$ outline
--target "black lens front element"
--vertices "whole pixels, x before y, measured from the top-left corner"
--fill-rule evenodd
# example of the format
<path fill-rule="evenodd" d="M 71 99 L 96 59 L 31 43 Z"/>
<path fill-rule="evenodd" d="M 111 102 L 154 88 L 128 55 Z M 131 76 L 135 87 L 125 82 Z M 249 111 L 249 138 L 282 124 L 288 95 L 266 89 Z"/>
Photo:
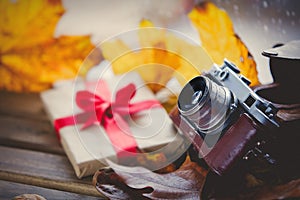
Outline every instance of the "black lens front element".
<path fill-rule="evenodd" d="M 226 88 L 217 84 L 205 76 L 198 76 L 193 79 L 188 83 L 184 87 L 181 92 L 178 98 L 178 108 L 180 113 L 190 121 L 202 132 L 206 134 L 216 134 L 220 130 L 221 130 L 227 116 L 227 112 L 230 108 L 231 100 L 232 99 L 231 92 Z"/>
<path fill-rule="evenodd" d="M 195 107 L 201 100 L 207 92 L 206 82 L 205 81 L 203 77 L 199 76 L 192 80 L 187 84 L 186 84 L 178 98 L 178 105 L 179 109 L 186 112 L 187 111 L 189 111 Z"/>

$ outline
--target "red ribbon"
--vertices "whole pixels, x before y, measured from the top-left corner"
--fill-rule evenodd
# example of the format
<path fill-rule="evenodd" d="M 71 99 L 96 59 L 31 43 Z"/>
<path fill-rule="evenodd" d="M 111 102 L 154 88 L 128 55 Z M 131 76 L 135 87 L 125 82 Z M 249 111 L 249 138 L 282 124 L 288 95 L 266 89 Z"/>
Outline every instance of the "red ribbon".
<path fill-rule="evenodd" d="M 126 117 L 150 108 L 160 106 L 159 102 L 155 100 L 148 100 L 135 103 L 129 103 L 136 93 L 136 88 L 134 84 L 129 84 L 117 91 L 114 102 L 109 102 L 110 94 L 106 82 L 100 81 L 99 93 L 101 94 L 101 97 L 88 91 L 79 91 L 76 95 L 76 105 L 84 111 L 78 114 L 57 119 L 54 122 L 54 124 L 57 134 L 62 127 L 78 124 L 83 124 L 81 130 L 95 124 L 99 124 L 103 126 L 111 142 L 112 143 L 119 158 L 127 156 L 131 153 L 137 153 L 137 144 L 130 131 L 129 125 L 127 123 L 124 119 Z M 59 133 L 58 136 L 60 138 Z"/>

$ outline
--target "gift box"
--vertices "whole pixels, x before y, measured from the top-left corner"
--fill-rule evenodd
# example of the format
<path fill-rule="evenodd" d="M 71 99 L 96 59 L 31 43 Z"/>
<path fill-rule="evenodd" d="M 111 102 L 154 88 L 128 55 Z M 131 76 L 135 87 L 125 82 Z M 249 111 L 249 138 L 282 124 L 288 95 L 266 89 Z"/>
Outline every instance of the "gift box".
<path fill-rule="evenodd" d="M 73 167 L 78 178 L 94 174 L 100 168 L 106 165 L 106 158 L 115 162 L 121 160 L 125 160 L 142 152 L 162 152 L 166 155 L 172 155 L 184 141 L 174 128 L 172 122 L 164 108 L 160 106 L 156 100 L 154 95 L 143 82 L 137 73 L 127 73 L 126 75 L 120 76 L 105 77 L 96 82 L 88 82 L 81 80 L 74 81 L 61 84 L 55 88 L 41 93 L 41 97 L 50 118 L 57 130 L 60 141 Z M 168 158 L 167 162 L 171 162 L 178 158 L 175 154 L 172 158 Z M 120 121 L 116 119 L 121 117 Z"/>

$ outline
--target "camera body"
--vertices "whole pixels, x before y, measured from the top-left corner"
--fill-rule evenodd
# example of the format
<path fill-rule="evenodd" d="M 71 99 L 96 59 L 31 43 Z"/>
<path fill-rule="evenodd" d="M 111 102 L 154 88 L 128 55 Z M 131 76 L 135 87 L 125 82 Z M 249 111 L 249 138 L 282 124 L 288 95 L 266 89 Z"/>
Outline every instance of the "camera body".
<path fill-rule="evenodd" d="M 241 75 L 239 70 L 234 64 L 225 59 L 222 66 L 213 65 L 211 69 L 200 76 L 194 78 L 186 84 L 179 95 L 177 108 L 170 115 L 174 123 L 186 138 L 187 137 L 194 146 L 198 154 L 198 158 L 203 158 L 209 167 L 217 174 L 222 175 L 232 168 L 238 160 L 247 159 L 252 156 L 265 158 L 269 163 L 274 164 L 275 160 L 268 154 L 263 152 L 263 145 L 274 137 L 270 134 L 272 129 L 277 129 L 280 125 L 276 116 L 277 110 L 273 104 L 257 95 L 249 86 L 250 82 L 247 78 Z"/>

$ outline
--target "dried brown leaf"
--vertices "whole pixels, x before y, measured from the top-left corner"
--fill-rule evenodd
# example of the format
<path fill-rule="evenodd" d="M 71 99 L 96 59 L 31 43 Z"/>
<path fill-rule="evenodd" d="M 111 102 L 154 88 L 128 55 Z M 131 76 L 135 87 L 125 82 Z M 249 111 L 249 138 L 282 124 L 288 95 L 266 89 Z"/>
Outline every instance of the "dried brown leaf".
<path fill-rule="evenodd" d="M 199 199 L 200 195 L 200 191 L 203 185 L 207 172 L 206 170 L 205 170 L 195 163 L 188 160 L 177 170 L 173 172 L 165 174 L 161 174 L 155 173 L 145 168 L 139 167 L 134 167 L 130 168 L 110 163 L 114 169 L 101 169 L 94 174 L 93 182 L 99 192 L 110 198 L 117 199 Z"/>

